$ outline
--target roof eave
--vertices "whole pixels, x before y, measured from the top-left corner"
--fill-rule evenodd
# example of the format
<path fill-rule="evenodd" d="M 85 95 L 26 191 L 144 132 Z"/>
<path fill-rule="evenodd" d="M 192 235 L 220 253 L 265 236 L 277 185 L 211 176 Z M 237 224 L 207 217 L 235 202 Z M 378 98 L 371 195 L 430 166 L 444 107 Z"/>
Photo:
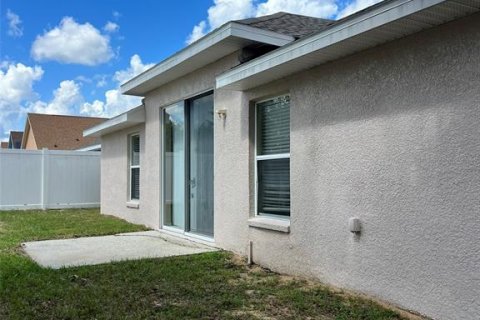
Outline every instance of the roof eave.
<path fill-rule="evenodd" d="M 480 7 L 480 1 L 476 0 L 477 8 L 467 4 L 473 1 L 462 3 L 445 0 L 398 0 L 390 1 L 346 18 L 340 21 L 329 29 L 295 42 L 237 67 L 221 75 L 216 78 L 216 88 L 224 88 L 234 90 L 247 90 L 262 85 L 289 75 L 354 53 L 446 22 L 465 15 L 478 11 Z"/>
<path fill-rule="evenodd" d="M 119 115 L 91 128 L 84 130 L 83 135 L 85 137 L 98 137 L 124 129 L 140 124 L 145 122 L 145 110 L 143 104 L 137 107 Z"/>
<path fill-rule="evenodd" d="M 148 92 L 168 82 L 192 72 L 225 56 L 234 52 L 251 43 L 263 43 L 278 46 L 282 46 L 295 40 L 294 37 L 233 22 L 229 22 L 156 65 L 150 69 L 135 77 L 120 86 L 123 94 L 139 96 L 143 96 Z"/>
<path fill-rule="evenodd" d="M 101 144 L 92 144 L 94 145 L 90 145 L 76 149 L 76 151 L 95 151 L 101 149 Z"/>

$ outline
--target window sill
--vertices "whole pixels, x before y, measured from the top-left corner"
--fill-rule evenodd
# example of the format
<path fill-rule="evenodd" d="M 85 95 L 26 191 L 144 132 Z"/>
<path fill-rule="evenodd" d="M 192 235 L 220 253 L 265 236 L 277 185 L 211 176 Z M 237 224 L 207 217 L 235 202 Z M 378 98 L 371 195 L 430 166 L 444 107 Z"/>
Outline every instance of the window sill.
<path fill-rule="evenodd" d="M 261 217 L 255 217 L 248 220 L 248 225 L 251 227 L 270 230 L 286 233 L 290 233 L 290 221 L 288 220 L 284 220 L 271 218 Z"/>
<path fill-rule="evenodd" d="M 138 203 L 140 202 L 136 202 L 130 201 L 126 203 L 126 207 L 128 208 L 135 209 L 139 209 L 140 204 Z"/>

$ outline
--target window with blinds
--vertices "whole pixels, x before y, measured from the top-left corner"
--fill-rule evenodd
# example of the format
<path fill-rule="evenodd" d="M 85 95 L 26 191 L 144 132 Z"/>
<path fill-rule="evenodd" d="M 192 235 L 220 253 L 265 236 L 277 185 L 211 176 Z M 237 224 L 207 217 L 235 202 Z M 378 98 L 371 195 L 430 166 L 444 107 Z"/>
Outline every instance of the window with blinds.
<path fill-rule="evenodd" d="M 140 138 L 138 134 L 130 136 L 130 168 L 130 200 L 139 200 L 140 194 Z"/>
<path fill-rule="evenodd" d="M 283 96 L 261 102 L 256 104 L 256 155 L 257 189 L 257 214 L 261 215 L 263 214 L 290 217 L 290 101 L 289 96 Z"/>

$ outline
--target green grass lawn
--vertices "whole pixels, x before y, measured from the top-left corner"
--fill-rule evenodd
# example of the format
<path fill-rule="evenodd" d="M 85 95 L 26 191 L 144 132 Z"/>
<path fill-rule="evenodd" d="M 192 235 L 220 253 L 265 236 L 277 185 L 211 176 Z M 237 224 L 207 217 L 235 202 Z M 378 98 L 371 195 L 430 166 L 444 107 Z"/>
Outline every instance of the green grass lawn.
<path fill-rule="evenodd" d="M 118 219 L 100 215 L 97 210 L 64 210 L 54 211 L 0 212 L 0 319 L 210 319 L 402 319 L 399 315 L 370 301 L 352 297 L 340 292 L 334 292 L 320 285 L 291 277 L 282 276 L 256 266 L 248 267 L 237 257 L 225 252 L 217 252 L 198 255 L 158 259 L 151 259 L 54 270 L 41 268 L 24 255 L 20 248 L 22 242 L 34 240 L 100 235 L 145 230 L 142 226 L 133 225 Z"/>

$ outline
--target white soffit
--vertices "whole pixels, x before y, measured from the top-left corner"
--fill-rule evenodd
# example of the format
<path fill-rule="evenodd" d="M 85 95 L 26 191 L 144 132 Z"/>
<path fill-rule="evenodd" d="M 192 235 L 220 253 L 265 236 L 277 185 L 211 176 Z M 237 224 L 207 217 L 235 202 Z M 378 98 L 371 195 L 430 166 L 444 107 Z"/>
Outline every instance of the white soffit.
<path fill-rule="evenodd" d="M 398 38 L 477 12 L 480 8 L 480 0 L 398 0 L 386 2 L 364 11 L 341 20 L 330 28 L 307 38 L 299 40 L 237 67 L 221 75 L 216 78 L 216 88 L 226 88 L 234 90 L 246 90 L 281 78 L 293 73 L 308 69 L 313 67 Z"/>
<path fill-rule="evenodd" d="M 282 46 L 293 41 L 294 37 L 233 22 L 230 22 L 219 28 L 163 61 L 141 74 L 125 83 L 120 87 L 123 94 L 142 96 L 166 83 L 192 72 L 242 48 L 253 43 L 261 43 L 278 46 Z"/>
<path fill-rule="evenodd" d="M 136 125 L 140 124 L 145 122 L 145 110 L 143 105 L 137 107 L 119 115 L 91 128 L 84 130 L 83 137 L 97 137 Z"/>

